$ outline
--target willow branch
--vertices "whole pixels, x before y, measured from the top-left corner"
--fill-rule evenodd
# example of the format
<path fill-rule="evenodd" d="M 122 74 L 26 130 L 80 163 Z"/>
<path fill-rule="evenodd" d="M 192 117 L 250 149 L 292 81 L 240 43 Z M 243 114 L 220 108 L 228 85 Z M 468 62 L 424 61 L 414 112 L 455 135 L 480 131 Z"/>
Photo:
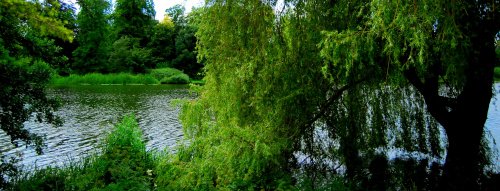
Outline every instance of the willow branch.
<path fill-rule="evenodd" d="M 437 82 L 437 78 L 426 78 L 426 83 L 422 82 L 418 76 L 417 77 L 416 69 L 412 67 L 411 69 L 406 70 L 404 74 L 406 78 L 419 92 L 423 96 L 427 106 L 427 109 L 435 119 L 443 125 L 448 123 L 450 113 L 447 108 L 453 108 L 456 102 L 456 99 L 447 97 L 440 96 L 437 89 Z"/>
<path fill-rule="evenodd" d="M 342 96 L 343 92 L 367 80 L 367 78 L 363 78 L 350 84 L 348 84 L 340 88 L 341 89 L 333 90 L 335 91 L 332 96 L 328 99 L 326 103 L 321 106 L 319 111 L 315 114 L 313 118 L 306 123 L 305 122 L 305 127 L 309 127 L 310 126 L 316 121 L 320 118 L 324 116 L 332 104 Z"/>

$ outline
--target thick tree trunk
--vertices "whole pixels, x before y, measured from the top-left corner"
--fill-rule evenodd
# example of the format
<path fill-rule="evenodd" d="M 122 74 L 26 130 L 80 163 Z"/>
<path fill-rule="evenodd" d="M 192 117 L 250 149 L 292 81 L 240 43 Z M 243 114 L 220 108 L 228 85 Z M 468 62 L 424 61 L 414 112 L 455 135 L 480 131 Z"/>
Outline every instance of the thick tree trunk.
<path fill-rule="evenodd" d="M 348 90 L 346 99 L 348 107 L 349 106 L 347 115 L 348 121 L 346 132 L 345 136 L 341 136 L 341 149 L 343 154 L 345 158 L 346 170 L 346 174 L 349 181 L 356 182 L 359 175 L 362 162 L 359 155 L 358 141 L 359 137 L 359 128 L 357 125 L 356 120 L 358 120 L 358 114 L 355 108 L 360 108 L 357 105 L 357 99 L 358 94 L 357 94 L 356 90 Z"/>
<path fill-rule="evenodd" d="M 457 98 L 457 103 L 448 117 L 448 124 L 442 124 L 445 129 L 448 139 L 448 146 L 446 160 L 442 180 L 442 188 L 449 190 L 479 190 L 479 185 L 478 180 L 482 170 L 479 163 L 481 146 L 481 141 L 483 134 L 484 125 L 486 120 L 489 106 L 492 95 L 492 91 L 494 64 L 497 62 L 493 40 L 484 37 L 488 34 L 482 34 L 478 33 L 485 36 L 471 38 L 472 45 L 472 49 L 466 74 L 466 80 L 465 85 L 461 93 Z"/>
<path fill-rule="evenodd" d="M 479 190 L 478 183 L 479 176 L 482 171 L 479 166 L 480 150 L 480 142 L 482 137 L 483 131 L 484 120 L 482 120 L 476 116 L 468 116 L 466 112 L 461 112 L 463 113 L 457 116 L 451 124 L 445 127 L 448 140 L 448 145 L 445 165 L 440 185 L 441 190 Z M 472 109 L 470 113 L 474 112 Z"/>
<path fill-rule="evenodd" d="M 481 141 L 490 101 L 492 96 L 492 90 L 494 66 L 497 61 L 495 53 L 494 39 L 489 37 L 494 37 L 490 31 L 484 30 L 478 27 L 479 30 L 469 32 L 474 35 L 469 35 L 471 44 L 465 71 L 465 79 L 463 88 L 460 94 L 457 98 L 447 98 L 439 95 L 439 87 L 437 75 L 440 75 L 440 67 L 438 64 L 433 72 L 422 81 L 417 75 L 414 69 L 409 69 L 405 75 L 410 82 L 423 96 L 430 114 L 444 127 L 448 140 L 448 145 L 445 165 L 442 177 L 440 183 L 440 190 L 478 190 L 480 185 L 478 181 L 480 174 L 483 170 L 479 164 L 481 145 Z"/>
<path fill-rule="evenodd" d="M 473 41 L 476 52 L 469 61 L 469 69 L 466 75 L 466 84 L 461 94 L 458 98 L 458 103 L 455 109 L 451 113 L 449 121 L 449 125 L 444 126 L 448 139 L 448 144 L 447 155 L 442 180 L 442 188 L 449 190 L 479 190 L 479 185 L 478 181 L 483 169 L 479 165 L 481 141 L 483 134 L 484 124 L 486 120 L 489 105 L 492 94 L 493 70 L 496 59 L 493 43 L 489 43 L 484 40 Z"/>

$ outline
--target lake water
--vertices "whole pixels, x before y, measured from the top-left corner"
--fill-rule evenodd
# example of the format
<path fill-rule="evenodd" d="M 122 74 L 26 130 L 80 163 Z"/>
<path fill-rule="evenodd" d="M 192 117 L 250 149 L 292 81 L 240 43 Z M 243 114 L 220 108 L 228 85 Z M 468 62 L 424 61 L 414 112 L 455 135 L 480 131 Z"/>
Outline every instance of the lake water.
<path fill-rule="evenodd" d="M 133 86 L 113 85 L 109 86 L 75 86 L 60 88 L 54 88 L 49 91 L 50 95 L 60 97 L 64 104 L 57 113 L 65 121 L 62 127 L 54 128 L 47 125 L 33 122 L 26 122 L 25 126 L 33 132 L 46 136 L 45 141 L 47 146 L 42 155 L 37 155 L 34 150 L 23 147 L 16 148 L 11 145 L 8 137 L 0 134 L 0 148 L 1 152 L 10 156 L 21 156 L 22 160 L 18 163 L 28 169 L 36 167 L 55 166 L 61 166 L 70 161 L 74 161 L 98 151 L 98 147 L 112 128 L 123 116 L 131 113 L 135 114 L 143 133 L 143 137 L 149 150 L 161 150 L 165 149 L 174 150 L 176 144 L 183 136 L 182 128 L 178 119 L 179 107 L 172 107 L 171 100 L 189 96 L 187 86 L 163 85 L 145 86 L 141 85 Z M 500 83 L 495 83 L 495 89 L 496 93 L 491 103 L 486 124 L 487 135 L 493 148 L 500 151 L 500 146 L 492 143 L 500 141 L 500 92 Z M 500 160 L 497 156 L 494 160 L 496 164 L 497 171 L 500 171 Z"/>
<path fill-rule="evenodd" d="M 493 151 L 495 156 L 493 156 L 493 161 L 496 167 L 496 172 L 500 172 L 500 159 L 499 155 L 500 147 L 500 82 L 497 82 L 494 86 L 494 90 L 495 92 L 493 97 L 490 103 L 490 105 L 488 113 L 488 117 L 485 124 L 485 129 L 487 138 L 490 140 L 490 146 L 494 149 Z"/>
<path fill-rule="evenodd" d="M 98 151 L 97 147 L 102 144 L 106 136 L 112 129 L 113 125 L 120 121 L 123 116 L 134 113 L 143 132 L 143 137 L 146 141 L 147 150 L 153 150 L 174 149 L 176 142 L 182 138 L 183 134 L 178 118 L 179 108 L 171 106 L 171 100 L 188 96 L 187 86 L 173 85 L 161 85 L 147 86 L 141 85 L 133 86 L 111 85 L 109 86 L 76 86 L 50 89 L 49 95 L 60 97 L 63 105 L 56 113 L 64 119 L 63 126 L 54 128 L 47 125 L 33 122 L 26 122 L 25 126 L 32 132 L 45 136 L 46 147 L 43 155 L 37 155 L 34 150 L 23 147 L 16 148 L 11 145 L 9 139 L 4 135 L 0 137 L 0 150 L 8 155 L 20 155 L 23 159 L 19 163 L 27 168 L 50 166 L 61 166 L 69 161 L 73 161 Z"/>

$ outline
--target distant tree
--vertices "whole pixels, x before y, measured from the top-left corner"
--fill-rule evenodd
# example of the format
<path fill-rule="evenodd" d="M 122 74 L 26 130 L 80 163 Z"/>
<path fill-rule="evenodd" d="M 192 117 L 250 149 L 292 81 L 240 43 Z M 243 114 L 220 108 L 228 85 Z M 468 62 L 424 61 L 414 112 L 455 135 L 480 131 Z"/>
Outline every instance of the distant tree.
<path fill-rule="evenodd" d="M 154 58 L 154 63 L 161 63 L 165 66 L 171 67 L 171 62 L 175 57 L 175 37 L 174 24 L 169 16 L 165 16 L 163 20 L 156 24 L 153 30 L 150 43 L 148 44 L 148 48 L 152 50 L 152 55 Z"/>
<path fill-rule="evenodd" d="M 12 143 L 16 145 L 24 143 L 28 146 L 34 146 L 37 153 L 42 153 L 43 142 L 40 136 L 32 133 L 25 129 L 23 123 L 34 116 L 37 121 L 44 121 L 56 125 L 60 123 L 60 119 L 52 113 L 58 106 L 57 102 L 46 97 L 44 89 L 46 83 L 49 81 L 52 70 L 37 51 L 44 48 L 46 42 L 53 42 L 42 38 L 48 35 L 71 41 L 73 36 L 73 32 L 65 28 L 63 22 L 57 18 L 59 5 L 56 1 L 45 1 L 41 3 L 37 1 L 13 0 L 4 0 L 0 2 L 0 26 L 1 30 L 0 35 L 0 127 L 10 138 Z M 16 172 L 16 168 L 2 156 L 2 161 L 0 165 L 0 188 L 4 188 L 8 185 L 4 179 L 6 175 L 11 175 Z M 38 40 L 33 41 L 35 34 Z"/>
<path fill-rule="evenodd" d="M 174 24 L 175 42 L 175 54 L 174 58 L 171 62 L 171 66 L 175 68 L 179 69 L 183 71 L 190 76 L 196 78 L 202 77 L 199 74 L 201 69 L 203 65 L 198 63 L 196 58 L 197 54 L 195 49 L 197 40 L 195 35 L 197 31 L 197 22 L 194 21 L 199 18 L 201 13 L 202 13 L 203 9 L 193 9 L 191 13 L 186 16 L 184 7 L 180 5 L 176 5 L 166 10 L 167 13 L 172 20 Z"/>
<path fill-rule="evenodd" d="M 106 0 L 80 0 L 77 2 L 80 6 L 80 11 L 77 17 L 78 29 L 76 39 L 79 45 L 77 49 L 73 52 L 74 60 L 73 69 L 80 73 L 96 72 L 97 71 L 105 73 L 109 48 L 109 25 L 108 16 L 110 9 L 110 3 Z"/>
<path fill-rule="evenodd" d="M 177 4 L 172 7 L 168 8 L 165 10 L 167 14 L 172 20 L 177 28 L 179 28 L 186 24 L 185 15 L 185 10 L 184 6 Z"/>
<path fill-rule="evenodd" d="M 196 39 L 195 34 L 197 30 L 195 26 L 188 24 L 181 28 L 176 35 L 175 40 L 175 53 L 176 57 L 172 61 L 172 66 L 178 69 L 182 70 L 191 77 L 195 77 L 202 67 L 202 65 L 197 63 L 196 53 L 195 51 L 196 43 Z"/>
<path fill-rule="evenodd" d="M 142 72 L 146 71 L 147 68 L 153 68 L 155 64 L 153 59 L 143 57 L 146 55 L 151 56 L 151 50 L 148 50 L 147 44 L 150 44 L 153 31 L 156 21 L 154 20 L 155 14 L 153 0 L 117 0 L 113 14 L 113 24 L 112 31 L 114 38 L 113 49 L 109 60 L 111 65 L 117 68 L 110 68 L 110 70 L 117 71 L 118 68 L 125 69 L 125 71 Z M 123 55 L 127 58 L 119 58 L 117 56 L 128 51 L 135 54 Z M 122 45 L 126 47 L 118 47 Z M 127 61 L 121 63 L 119 61 Z"/>
<path fill-rule="evenodd" d="M 66 58 L 64 62 L 61 62 L 56 65 L 55 68 L 60 75 L 68 75 L 71 71 L 71 65 L 74 61 L 73 56 L 73 52 L 78 46 L 76 41 L 69 41 L 61 39 L 56 37 L 52 37 L 55 45 L 61 48 L 60 52 L 58 54 Z M 71 30 L 76 33 L 77 31 L 77 24 L 76 20 L 77 18 L 76 9 L 73 3 L 69 3 L 63 0 L 57 0 L 60 5 L 59 12 L 57 18 L 64 23 L 64 27 Z"/>
<path fill-rule="evenodd" d="M 147 63 L 152 63 L 151 49 L 143 48 L 139 45 L 139 39 L 125 36 L 114 42 L 112 46 L 112 50 L 110 54 L 107 72 L 116 73 L 121 72 L 142 73 L 146 73 L 145 69 L 150 67 L 145 65 Z"/>
<path fill-rule="evenodd" d="M 135 38 L 139 39 L 139 43 L 141 47 L 145 47 L 149 41 L 151 31 L 155 24 L 155 20 L 154 19 L 155 15 L 154 4 L 152 0 L 117 0 L 115 3 L 115 9 L 113 15 L 113 31 L 116 35 L 115 41 L 122 37 L 127 36 L 131 38 Z"/>

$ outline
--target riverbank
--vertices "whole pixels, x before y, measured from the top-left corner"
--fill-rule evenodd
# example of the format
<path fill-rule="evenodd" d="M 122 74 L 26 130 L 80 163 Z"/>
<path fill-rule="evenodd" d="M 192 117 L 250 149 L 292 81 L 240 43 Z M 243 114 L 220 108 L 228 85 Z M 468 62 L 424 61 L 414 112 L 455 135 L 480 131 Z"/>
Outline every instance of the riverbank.
<path fill-rule="evenodd" d="M 135 118 L 132 114 L 126 117 L 116 125 L 111 133 L 107 137 L 101 153 L 88 157 L 81 162 L 77 162 L 61 168 L 51 167 L 28 172 L 12 180 L 11 190 L 215 190 L 227 188 L 217 186 L 218 179 L 214 179 L 217 169 L 209 168 L 195 168 L 208 161 L 191 161 L 190 157 L 193 147 L 179 147 L 177 154 L 161 153 L 147 151 L 141 130 Z M 349 190 L 343 179 L 339 178 L 327 183 L 328 187 L 337 190 Z M 293 186 L 288 178 L 282 180 L 284 190 L 310 190 L 302 185 Z M 234 189 L 237 190 L 245 185 L 253 187 L 255 183 L 240 177 L 240 182 L 234 182 Z M 210 160 L 209 156 L 203 160 Z"/>
<path fill-rule="evenodd" d="M 116 125 L 110 134 L 106 138 L 100 154 L 91 156 L 78 163 L 74 163 L 62 168 L 46 168 L 33 171 L 17 177 L 13 180 L 11 190 L 217 190 L 221 189 L 238 190 L 245 188 L 260 189 L 255 181 L 262 181 L 258 179 L 248 179 L 254 172 L 247 169 L 252 163 L 265 161 L 252 155 L 243 157 L 244 161 L 239 161 L 234 164 L 229 161 L 232 165 L 241 165 L 243 171 L 228 171 L 235 174 L 218 174 L 226 171 L 225 164 L 221 164 L 216 167 L 208 165 L 215 156 L 207 155 L 197 155 L 199 149 L 207 149 L 195 141 L 192 146 L 180 146 L 178 151 L 174 154 L 147 151 L 143 138 L 142 131 L 133 115 L 129 115 Z M 438 180 L 438 174 L 420 174 L 416 172 L 426 172 L 426 165 L 420 166 L 418 161 L 397 159 L 392 161 L 383 161 L 382 169 L 377 168 L 373 171 L 382 170 L 383 176 L 372 178 L 368 178 L 360 180 L 365 188 L 415 188 L 419 186 L 436 189 L 434 180 Z M 308 177 L 302 177 L 296 171 L 294 177 L 284 172 L 280 175 L 270 174 L 266 175 L 278 179 L 267 183 L 282 190 L 349 190 L 353 188 L 347 183 L 347 179 L 341 174 L 333 175 L 329 178 L 322 177 L 324 183 L 320 185 L 312 185 Z M 499 174 L 489 174 L 483 181 L 485 188 L 496 188 Z M 220 179 L 226 175 L 231 175 L 230 179 L 226 180 Z M 259 177 L 263 180 L 267 177 Z M 425 185 L 416 185 L 420 183 Z"/>
<path fill-rule="evenodd" d="M 54 86 L 71 85 L 117 85 L 115 84 L 128 85 L 141 84 L 146 85 L 169 84 L 187 84 L 191 83 L 200 85 L 204 85 L 204 81 L 191 79 L 188 75 L 179 70 L 172 68 L 161 68 L 159 69 L 153 69 L 149 71 L 145 74 L 141 74 L 119 73 L 117 74 L 113 73 L 109 74 L 93 73 L 81 75 L 76 74 L 72 74 L 68 76 L 64 76 L 54 75 L 49 84 Z"/>
<path fill-rule="evenodd" d="M 128 116 L 115 126 L 113 131 L 106 139 L 106 144 L 102 146 L 102 153 L 85 159 L 80 163 L 73 163 L 64 168 L 47 168 L 35 171 L 16 178 L 13 182 L 13 190 L 153 190 L 155 186 L 154 182 L 157 172 L 155 168 L 158 164 L 158 158 L 151 153 L 146 151 L 146 147 L 142 139 L 142 133 L 134 116 Z"/>

